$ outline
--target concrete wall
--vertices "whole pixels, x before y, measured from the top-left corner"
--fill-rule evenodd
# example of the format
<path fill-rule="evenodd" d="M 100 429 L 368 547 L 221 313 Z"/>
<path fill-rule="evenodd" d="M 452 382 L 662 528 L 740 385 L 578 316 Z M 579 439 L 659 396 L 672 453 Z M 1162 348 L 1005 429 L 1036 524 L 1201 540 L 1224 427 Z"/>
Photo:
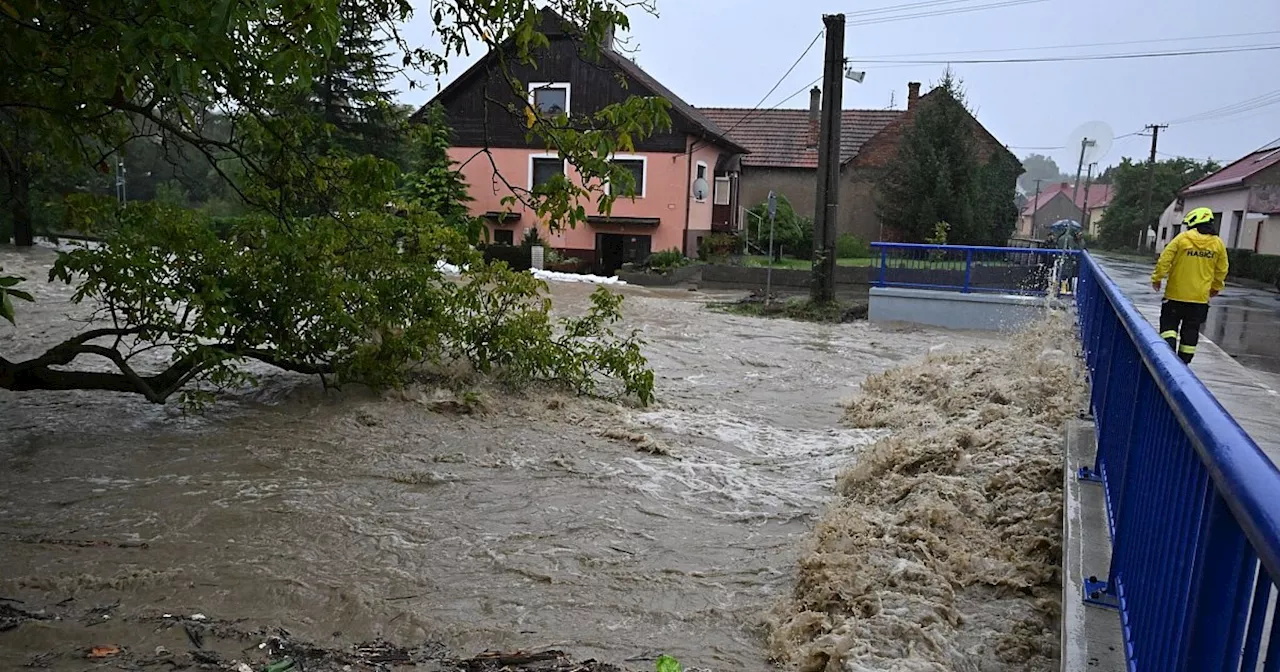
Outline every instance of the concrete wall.
<path fill-rule="evenodd" d="M 959 330 L 1014 331 L 1025 327 L 1040 318 L 1044 313 L 1048 304 L 1044 297 L 1030 297 L 1007 295 L 977 294 L 918 289 L 873 287 L 870 292 L 869 317 L 872 321 L 887 322 L 906 322 Z"/>

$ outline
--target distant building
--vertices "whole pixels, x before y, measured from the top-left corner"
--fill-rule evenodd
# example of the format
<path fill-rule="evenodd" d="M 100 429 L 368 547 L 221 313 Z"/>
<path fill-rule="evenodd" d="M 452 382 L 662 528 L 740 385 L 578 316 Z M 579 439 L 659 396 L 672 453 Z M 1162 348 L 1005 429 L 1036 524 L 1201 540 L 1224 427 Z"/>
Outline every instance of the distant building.
<path fill-rule="evenodd" d="M 1083 185 L 1077 190 L 1071 182 L 1042 184 L 1038 197 L 1034 192 L 1021 210 L 1017 229 L 1016 237 L 1025 239 L 1040 240 L 1047 236 L 1051 223 L 1063 219 L 1075 220 L 1093 237 L 1100 233 L 1100 220 L 1115 195 L 1112 185 L 1102 184 L 1092 184 L 1086 189 Z"/>
<path fill-rule="evenodd" d="M 786 195 L 799 215 L 811 217 L 815 214 L 816 180 L 821 92 L 816 86 L 810 91 L 810 109 L 786 109 L 698 108 L 735 141 L 750 150 L 741 160 L 741 203 L 748 208 L 764 202 L 770 190 Z M 943 93 L 938 88 L 921 96 L 919 83 L 908 83 L 907 110 L 842 110 L 841 120 L 839 233 L 851 233 L 866 240 L 895 239 L 894 233 L 883 231 L 876 209 L 879 183 L 897 158 L 899 145 L 904 132 L 909 129 L 920 106 L 934 104 Z M 975 119 L 970 117 L 980 160 L 985 161 L 994 153 L 1017 165 L 1018 159 Z"/>
<path fill-rule="evenodd" d="M 1251 250 L 1256 253 L 1280 255 L 1280 146 L 1252 153 L 1226 166 L 1220 170 L 1183 188 L 1175 201 L 1169 204 L 1160 220 L 1155 243 L 1157 250 L 1162 250 L 1172 238 L 1182 231 L 1182 219 L 1186 212 L 1199 207 L 1206 207 L 1213 211 L 1221 239 L 1229 249 Z"/>

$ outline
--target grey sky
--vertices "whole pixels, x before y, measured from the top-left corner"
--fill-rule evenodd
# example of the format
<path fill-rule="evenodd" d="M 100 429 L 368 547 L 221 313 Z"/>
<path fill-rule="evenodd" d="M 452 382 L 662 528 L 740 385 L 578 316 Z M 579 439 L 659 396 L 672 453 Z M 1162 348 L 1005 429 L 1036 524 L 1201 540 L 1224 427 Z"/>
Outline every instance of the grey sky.
<path fill-rule="evenodd" d="M 1280 44 L 1280 3 L 1275 0 L 1163 0 L 1157 3 L 1128 0 L 1051 0 L 1025 5 L 859 26 L 853 13 L 922 0 L 878 0 L 873 4 L 844 0 L 657 0 L 659 17 L 633 12 L 631 46 L 640 65 L 694 106 L 754 106 L 822 28 L 822 13 L 850 13 L 845 54 L 851 59 L 878 57 L 937 60 L 1041 57 L 1207 49 Z M 1280 90 L 1280 50 L 1121 61 L 954 65 L 982 124 L 1020 156 L 1036 151 L 1053 156 L 1064 171 L 1074 170 L 1075 154 L 1070 150 L 1029 150 L 1022 147 L 1061 147 L 1075 126 L 1094 119 L 1110 123 L 1117 137 L 1140 130 L 1147 123 L 1168 122 Z M 1230 161 L 1280 136 L 1279 103 L 1244 113 L 1193 123 L 1174 124 L 1160 134 L 1161 153 Z M 868 73 L 864 84 L 845 82 L 844 107 L 885 108 L 894 94 L 898 108 L 904 106 L 907 81 L 936 82 L 944 65 L 866 65 L 857 65 Z M 766 104 L 767 108 L 821 76 L 823 47 L 819 41 Z M 1146 158 L 1150 138 L 1132 136 L 1118 139 L 1102 164 L 1117 163 L 1122 156 Z M 881 17 L 989 4 L 997 0 L 956 0 L 952 4 L 873 15 Z M 405 33 L 416 43 L 430 44 L 429 19 L 419 15 Z M 434 81 L 427 90 L 405 91 L 401 101 L 420 105 L 436 90 Z M 1139 41 L 1139 43 L 1049 50 L 1025 48 Z M 1269 34 L 1188 41 L 1184 38 L 1265 32 Z M 468 59 L 456 61 L 446 82 L 470 64 Z M 808 99 L 802 93 L 784 106 L 805 107 Z M 955 52 L 1018 48 L 1014 51 L 960 55 Z"/>

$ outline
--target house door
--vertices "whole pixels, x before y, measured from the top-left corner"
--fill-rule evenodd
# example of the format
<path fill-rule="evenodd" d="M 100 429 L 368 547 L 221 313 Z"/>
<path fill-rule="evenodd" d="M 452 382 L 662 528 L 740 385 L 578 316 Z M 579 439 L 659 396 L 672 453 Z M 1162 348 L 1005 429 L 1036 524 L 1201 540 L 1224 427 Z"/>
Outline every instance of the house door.
<path fill-rule="evenodd" d="M 613 275 L 624 263 L 642 263 L 650 256 L 651 248 L 651 236 L 645 235 L 633 235 L 600 233 L 596 235 L 598 264 L 600 273 L 604 275 Z"/>

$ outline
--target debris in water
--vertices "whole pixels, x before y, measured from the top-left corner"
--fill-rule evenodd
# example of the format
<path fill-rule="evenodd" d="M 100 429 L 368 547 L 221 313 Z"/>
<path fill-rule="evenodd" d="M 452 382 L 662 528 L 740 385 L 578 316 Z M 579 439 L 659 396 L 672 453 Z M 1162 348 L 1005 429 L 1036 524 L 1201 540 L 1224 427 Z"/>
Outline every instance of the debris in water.
<path fill-rule="evenodd" d="M 600 435 L 606 438 L 630 442 L 636 446 L 637 451 L 644 452 L 654 455 L 671 457 L 675 456 L 668 445 L 646 433 L 634 432 L 618 427 L 610 427 L 603 430 Z"/>
<path fill-rule="evenodd" d="M 194 621 L 202 621 L 209 620 L 207 616 L 201 613 L 193 613 L 189 618 Z"/>
<path fill-rule="evenodd" d="M 119 647 L 112 645 L 104 645 L 91 648 L 88 654 L 88 657 L 97 659 L 110 657 L 118 654 L 122 651 Z"/>
<path fill-rule="evenodd" d="M 1084 404 L 1085 386 L 1078 360 L 1058 354 L 1071 351 L 1072 327 L 1067 315 L 1058 312 L 1006 345 L 969 351 L 946 349 L 929 354 L 925 360 L 866 379 L 861 397 L 850 405 L 845 421 L 852 426 L 888 428 L 894 432 L 865 451 L 838 480 L 839 500 L 820 521 L 801 560 L 796 588 L 771 621 L 770 647 L 774 658 L 799 670 L 941 672 L 955 670 L 1040 670 L 1057 668 L 1061 541 L 1062 427 Z"/>

